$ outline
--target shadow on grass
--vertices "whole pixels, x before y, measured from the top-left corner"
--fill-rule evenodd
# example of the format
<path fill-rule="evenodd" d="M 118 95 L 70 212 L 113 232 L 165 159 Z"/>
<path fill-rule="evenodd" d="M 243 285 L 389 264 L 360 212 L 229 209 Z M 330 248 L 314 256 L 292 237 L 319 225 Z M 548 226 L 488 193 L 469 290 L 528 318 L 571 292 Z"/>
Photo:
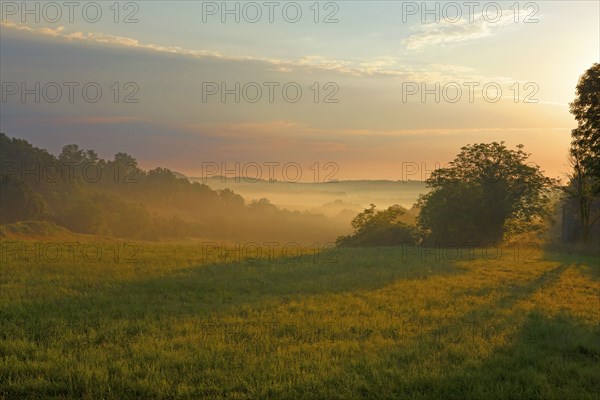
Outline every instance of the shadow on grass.
<path fill-rule="evenodd" d="M 528 399 L 533 398 L 556 399 L 596 399 L 600 391 L 600 326 L 591 326 L 569 315 L 564 314 L 551 318 L 535 310 L 523 315 L 513 308 L 519 301 L 525 300 L 539 290 L 551 286 L 570 265 L 563 264 L 544 273 L 528 284 L 512 287 L 509 293 L 496 300 L 494 305 L 488 304 L 462 316 L 452 324 L 420 335 L 413 340 L 411 347 L 389 352 L 388 364 L 410 359 L 417 364 L 435 363 L 441 372 L 431 375 L 422 372 L 411 379 L 404 379 L 388 391 L 377 385 L 367 388 L 356 398 L 457 399 Z M 494 347 L 490 355 L 477 354 L 477 348 L 483 343 Z M 509 344 L 495 347 L 496 339 L 507 334 Z M 360 366 L 355 372 L 363 379 Z M 394 380 L 394 375 L 390 374 L 387 380 Z M 368 374 L 373 374 L 372 370 L 365 368 Z"/>
<path fill-rule="evenodd" d="M 600 253 L 596 255 L 594 254 L 582 254 L 575 251 L 567 251 L 563 252 L 551 251 L 546 251 L 543 257 L 547 260 L 560 262 L 564 264 L 574 264 L 578 271 L 591 279 L 596 281 L 600 280 Z"/>
<path fill-rule="evenodd" d="M 158 320 L 163 317 L 203 316 L 207 318 L 246 305 L 258 305 L 270 302 L 284 302 L 303 296 L 361 290 L 373 290 L 390 284 L 401 279 L 425 279 L 442 274 L 462 274 L 467 272 L 457 268 L 450 262 L 425 265 L 418 260 L 402 259 L 397 248 L 376 248 L 372 249 L 344 249 L 328 262 L 317 260 L 312 256 L 303 256 L 292 261 L 278 260 L 260 260 L 250 263 L 243 263 L 207 265 L 184 269 L 170 275 L 115 283 L 107 287 L 95 289 L 84 295 L 66 296 L 55 299 L 8 304 L 0 308 L 0 316 L 4 322 L 2 338 L 18 337 L 39 342 L 59 340 L 65 328 L 78 330 L 99 329 L 109 321 L 121 320 L 128 325 L 135 325 L 136 321 Z"/>
<path fill-rule="evenodd" d="M 534 398 L 557 399 L 596 399 L 600 391 L 600 330 L 586 326 L 568 316 L 550 318 L 536 312 L 526 315 L 526 321 L 510 345 L 497 349 L 481 364 L 469 364 L 456 365 L 449 369 L 450 373 L 437 380 L 425 379 L 416 380 L 406 388 L 402 388 L 402 393 L 412 393 L 416 399 L 420 393 L 432 398 L 457 399 L 527 399 Z"/>
<path fill-rule="evenodd" d="M 438 330 L 420 333 L 407 343 L 392 345 L 376 355 L 357 354 L 356 360 L 345 367 L 344 374 L 352 377 L 347 379 L 352 383 L 333 392 L 324 384 L 312 388 L 313 398 L 397 399 L 552 399 L 596 399 L 600 391 L 600 326 L 591 326 L 565 313 L 552 318 L 537 311 L 523 312 L 516 304 L 525 301 L 538 291 L 552 286 L 569 266 L 561 265 L 543 273 L 527 284 L 510 287 L 505 295 L 464 315 Z M 285 389 L 280 398 L 306 398 L 304 382 Z M 336 385 L 332 377 L 331 385 Z"/>
<path fill-rule="evenodd" d="M 339 360 L 330 358 L 333 367 L 339 367 L 339 376 L 334 368 L 310 387 L 305 380 L 297 385 L 289 382 L 272 388 L 272 398 L 445 398 L 450 399 L 585 398 L 597 393 L 600 382 L 598 329 L 588 327 L 567 316 L 549 318 L 538 313 L 523 315 L 513 309 L 518 302 L 527 299 L 538 290 L 554 283 L 568 266 L 563 264 L 542 274 L 526 284 L 509 288 L 502 297 L 470 313 L 465 314 L 448 329 L 415 338 L 415 345 L 423 349 L 406 357 L 407 348 L 382 345 L 382 353 L 373 353 L 374 360 L 365 357 L 334 365 Z M 193 316 L 208 319 L 217 312 L 220 317 L 235 313 L 243 306 L 257 306 L 288 301 L 300 296 L 378 289 L 400 280 L 430 279 L 434 276 L 473 273 L 448 262 L 425 264 L 418 259 L 403 261 L 398 249 L 343 249 L 332 263 L 315 262 L 310 255 L 293 262 L 263 260 L 249 264 L 209 265 L 181 270 L 169 276 L 117 283 L 82 296 L 72 296 L 50 301 L 13 304 L 0 309 L 3 326 L 0 338 L 14 338 L 36 342 L 30 353 L 22 350 L 16 357 L 44 358 L 44 351 L 39 356 L 33 352 L 46 348 L 61 352 L 79 348 L 111 351 L 111 346 L 121 346 L 127 350 L 132 338 L 160 325 L 162 318 Z M 495 347 L 489 355 L 466 354 L 474 343 L 462 344 L 463 355 L 451 353 L 445 346 L 451 346 L 451 338 L 467 341 L 468 328 L 477 328 L 490 327 L 493 334 L 510 331 L 509 345 Z M 56 387 L 40 388 L 37 393 L 68 397 L 76 393 L 81 397 L 95 380 L 80 381 L 70 388 L 68 380 L 74 372 L 59 374 L 57 365 L 56 376 L 48 373 Z M 117 383 L 109 379 L 110 384 L 123 384 L 115 393 L 131 394 L 131 398 L 172 398 L 172 392 L 162 395 L 149 389 L 144 393 L 136 381 Z M 420 363 L 418 356 L 440 363 L 442 374 L 435 376 L 422 367 L 419 376 L 404 376 Z M 258 390 L 271 381 L 250 374 L 247 381 L 255 384 L 243 390 Z M 12 398 L 29 398 L 26 389 L 11 388 Z M 215 395 L 221 394 L 219 378 L 213 378 Z M 64 339 L 62 335 L 74 330 L 84 335 Z M 355 341 L 357 334 L 352 334 L 344 340 Z M 517 331 L 510 330 L 514 325 L 519 327 Z"/>

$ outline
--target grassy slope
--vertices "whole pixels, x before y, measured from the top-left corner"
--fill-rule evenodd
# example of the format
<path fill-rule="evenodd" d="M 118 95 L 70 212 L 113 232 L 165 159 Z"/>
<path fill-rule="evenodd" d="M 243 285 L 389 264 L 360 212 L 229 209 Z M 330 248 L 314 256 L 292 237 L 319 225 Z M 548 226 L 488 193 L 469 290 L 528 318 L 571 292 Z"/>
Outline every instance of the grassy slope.
<path fill-rule="evenodd" d="M 125 243 L 101 243 L 102 254 L 92 263 L 78 248 L 54 262 L 14 259 L 15 248 L 4 249 L 0 279 L 0 398 L 274 398 L 409 398 L 484 399 L 535 398 L 576 399 L 594 398 L 600 389 L 600 269 L 598 259 L 575 259 L 557 254 L 517 256 L 514 251 L 505 251 L 502 259 L 449 261 L 404 254 L 401 249 L 343 249 L 316 260 L 310 255 L 287 262 L 281 260 L 198 266 L 200 249 L 188 245 L 144 244 L 128 249 Z"/>
<path fill-rule="evenodd" d="M 76 238 L 79 235 L 72 232 L 67 229 L 46 221 L 22 221 L 16 223 L 0 225 L 0 239 L 5 240 L 55 240 L 64 240 Z M 89 235 L 80 235 L 83 237 L 88 236 L 89 241 Z"/>

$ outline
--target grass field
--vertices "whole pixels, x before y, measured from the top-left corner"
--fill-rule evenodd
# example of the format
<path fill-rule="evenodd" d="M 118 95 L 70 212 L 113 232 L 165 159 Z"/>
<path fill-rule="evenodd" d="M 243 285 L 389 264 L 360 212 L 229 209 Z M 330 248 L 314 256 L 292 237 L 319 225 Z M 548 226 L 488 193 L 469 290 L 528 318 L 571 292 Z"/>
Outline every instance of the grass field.
<path fill-rule="evenodd" d="M 283 399 L 389 398 L 406 399 L 513 399 L 517 398 L 596 399 L 600 391 L 600 261 L 596 258 L 506 249 L 496 260 L 480 250 L 452 262 L 442 250 L 428 251 L 425 261 L 420 253 L 401 248 L 341 249 L 325 255 L 222 263 L 214 259 L 198 259 L 198 245 L 101 242 L 83 250 L 79 246 L 67 254 L 30 242 L 4 242 L 0 280 L 0 399 L 82 398 L 87 399 L 162 399 L 185 398 L 230 399 L 264 398 Z"/>

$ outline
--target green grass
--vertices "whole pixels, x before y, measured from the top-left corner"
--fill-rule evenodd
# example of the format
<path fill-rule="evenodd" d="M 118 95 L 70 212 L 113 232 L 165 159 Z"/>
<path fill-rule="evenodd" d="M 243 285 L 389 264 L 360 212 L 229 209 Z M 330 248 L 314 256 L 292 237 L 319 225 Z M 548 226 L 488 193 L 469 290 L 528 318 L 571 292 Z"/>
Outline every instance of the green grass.
<path fill-rule="evenodd" d="M 19 259 L 14 242 L 4 242 L 0 282 L 0 398 L 168 399 L 179 398 L 234 399 L 261 398 L 286 399 L 389 398 L 414 399 L 513 399 L 517 398 L 595 399 L 600 392 L 600 263 L 594 257 L 580 258 L 553 253 L 520 259 L 508 250 L 500 260 L 483 260 L 478 250 L 476 259 L 451 262 L 404 252 L 401 248 L 343 249 L 320 257 L 310 254 L 292 260 L 263 258 L 252 262 L 218 263 L 218 259 L 201 257 L 198 245 L 107 242 L 97 244 L 103 250 L 94 262 L 82 256 L 82 244 L 76 245 L 71 258 L 64 255 L 52 263 L 45 257 L 32 261 L 36 251 L 28 241 L 30 259 Z"/>

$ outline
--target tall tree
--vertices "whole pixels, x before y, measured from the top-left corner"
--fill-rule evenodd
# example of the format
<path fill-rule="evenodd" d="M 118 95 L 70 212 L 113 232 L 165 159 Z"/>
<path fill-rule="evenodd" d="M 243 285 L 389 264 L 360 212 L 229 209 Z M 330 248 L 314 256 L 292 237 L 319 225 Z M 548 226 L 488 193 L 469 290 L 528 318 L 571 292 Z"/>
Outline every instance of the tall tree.
<path fill-rule="evenodd" d="M 600 64 L 595 63 L 580 77 L 576 90 L 576 98 L 570 105 L 570 110 L 577 122 L 577 128 L 572 130 L 572 139 L 570 151 L 570 162 L 573 170 L 569 177 L 569 183 L 563 188 L 567 198 L 575 201 L 581 227 L 581 238 L 584 243 L 589 242 L 593 226 L 600 220 L 600 213 L 595 211 L 600 203 Z"/>
<path fill-rule="evenodd" d="M 596 178 L 593 189 L 596 194 L 600 194 L 600 63 L 594 63 L 580 78 L 576 88 L 576 98 L 570 105 L 570 110 L 577 122 L 577 128 L 572 130 L 571 154 L 578 159 L 587 172 L 585 172 Z"/>

